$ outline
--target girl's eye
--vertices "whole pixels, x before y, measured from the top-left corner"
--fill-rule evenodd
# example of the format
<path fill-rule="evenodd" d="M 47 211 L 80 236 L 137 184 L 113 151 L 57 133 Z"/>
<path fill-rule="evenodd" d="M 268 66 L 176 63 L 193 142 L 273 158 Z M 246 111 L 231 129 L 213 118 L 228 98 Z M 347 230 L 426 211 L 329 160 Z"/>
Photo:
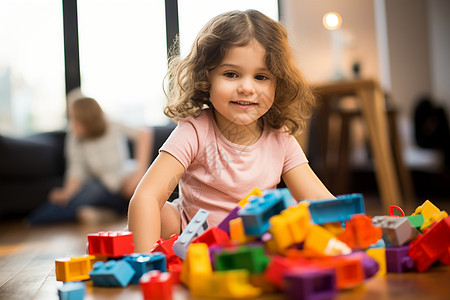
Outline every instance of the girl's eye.
<path fill-rule="evenodd" d="M 270 78 L 264 75 L 257 75 L 256 74 L 255 79 L 260 80 L 267 80 Z"/>
<path fill-rule="evenodd" d="M 228 78 L 237 78 L 237 74 L 232 72 L 227 72 L 223 74 L 225 75 L 224 76 Z"/>

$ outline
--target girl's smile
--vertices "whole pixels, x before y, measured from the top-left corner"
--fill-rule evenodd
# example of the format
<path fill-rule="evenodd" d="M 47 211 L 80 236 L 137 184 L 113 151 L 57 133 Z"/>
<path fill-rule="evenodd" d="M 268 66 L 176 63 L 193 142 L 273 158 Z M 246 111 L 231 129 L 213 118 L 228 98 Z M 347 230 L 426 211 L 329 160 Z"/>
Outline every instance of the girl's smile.
<path fill-rule="evenodd" d="M 214 108 L 215 118 L 218 126 L 222 133 L 227 137 L 226 130 L 231 129 L 236 133 L 236 127 L 246 126 L 248 132 L 259 132 L 258 138 L 261 133 L 258 124 L 258 119 L 264 115 L 271 107 L 274 100 L 276 85 L 276 79 L 267 68 L 265 62 L 265 50 L 261 44 L 254 39 L 246 45 L 241 47 L 233 47 L 229 49 L 220 64 L 209 73 L 209 80 L 211 85 L 210 92 L 210 99 Z"/>

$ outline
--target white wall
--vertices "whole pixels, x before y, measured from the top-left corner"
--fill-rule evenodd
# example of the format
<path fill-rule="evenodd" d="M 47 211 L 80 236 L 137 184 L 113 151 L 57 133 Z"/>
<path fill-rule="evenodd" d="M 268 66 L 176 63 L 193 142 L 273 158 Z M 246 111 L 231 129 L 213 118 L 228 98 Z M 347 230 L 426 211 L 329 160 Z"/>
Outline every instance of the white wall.
<path fill-rule="evenodd" d="M 395 104 L 403 116 L 410 117 L 418 97 L 425 93 L 431 94 L 437 99 L 445 102 L 450 114 L 450 1 L 444 0 L 336 0 L 285 0 L 282 6 L 285 24 L 288 29 L 292 45 L 295 51 L 299 66 L 309 81 L 318 82 L 329 81 L 333 73 L 330 32 L 322 26 L 322 17 L 326 12 L 335 11 L 341 14 L 343 19 L 342 29 L 350 33 L 354 39 L 352 45 L 346 49 L 342 64 L 346 73 L 350 78 L 352 65 L 355 60 L 361 61 L 362 77 L 378 79 L 391 94 Z M 381 1 L 386 24 L 379 24 L 380 18 L 375 19 L 375 8 Z M 385 25 L 384 46 L 377 40 L 377 33 Z"/>
<path fill-rule="evenodd" d="M 362 76 L 378 79 L 379 75 L 375 28 L 375 21 L 373 0 L 343 0 L 339 1 L 331 0 L 285 0 L 282 6 L 284 18 L 284 23 L 288 29 L 292 45 L 295 50 L 299 65 L 308 80 L 312 82 L 321 82 L 329 80 L 333 74 L 333 68 L 330 37 L 330 32 L 322 24 L 322 18 L 327 12 L 336 11 L 342 16 L 343 21 L 341 29 L 345 31 L 352 36 L 352 43 L 345 51 L 342 64 L 343 70 L 347 76 L 351 76 L 351 69 L 354 61 L 360 61 Z"/>
<path fill-rule="evenodd" d="M 449 114 L 450 114 L 450 1 L 446 0 L 428 0 L 427 4 L 429 37 L 430 53 L 431 84 L 432 96 L 439 102 L 445 105 Z"/>
<path fill-rule="evenodd" d="M 431 89 L 428 38 L 428 29 L 425 0 L 397 0 L 393 1 L 385 0 L 390 67 L 391 87 L 391 94 L 395 104 L 404 115 L 411 116 L 413 109 L 418 97 L 424 94 L 429 94 Z"/>

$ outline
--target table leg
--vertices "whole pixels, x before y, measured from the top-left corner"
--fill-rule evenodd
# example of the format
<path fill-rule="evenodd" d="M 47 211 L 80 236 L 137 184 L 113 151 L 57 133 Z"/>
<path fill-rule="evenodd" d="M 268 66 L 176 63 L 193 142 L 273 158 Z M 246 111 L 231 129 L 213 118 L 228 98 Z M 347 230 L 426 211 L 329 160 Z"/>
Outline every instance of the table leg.
<path fill-rule="evenodd" d="M 369 89 L 360 89 L 358 93 L 358 97 L 361 103 L 362 112 L 366 121 L 369 133 L 369 139 L 374 158 L 375 172 L 382 200 L 383 208 L 387 213 L 390 205 L 401 205 L 401 198 L 399 190 L 398 178 L 395 171 L 393 157 L 389 143 L 386 110 L 383 94 L 377 87 Z"/>

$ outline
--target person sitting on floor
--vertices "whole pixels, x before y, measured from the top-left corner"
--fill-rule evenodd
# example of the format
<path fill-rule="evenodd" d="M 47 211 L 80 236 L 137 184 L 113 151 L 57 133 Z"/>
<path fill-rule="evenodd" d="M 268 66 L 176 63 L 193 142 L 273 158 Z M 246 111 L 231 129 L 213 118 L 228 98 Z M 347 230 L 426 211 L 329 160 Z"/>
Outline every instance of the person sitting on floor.
<path fill-rule="evenodd" d="M 85 223 L 101 223 L 121 215 L 125 216 L 128 207 L 128 203 L 137 185 L 147 169 L 149 164 L 152 131 L 133 128 L 114 122 L 108 122 L 99 104 L 93 98 L 81 97 L 69 104 L 69 115 L 70 129 L 66 137 L 65 148 L 67 166 L 64 185 L 51 190 L 48 196 L 48 202 L 39 207 L 28 216 L 27 220 L 30 225 L 38 224 L 80 220 Z M 135 146 L 135 161 L 129 158 L 127 139 L 133 140 Z"/>

